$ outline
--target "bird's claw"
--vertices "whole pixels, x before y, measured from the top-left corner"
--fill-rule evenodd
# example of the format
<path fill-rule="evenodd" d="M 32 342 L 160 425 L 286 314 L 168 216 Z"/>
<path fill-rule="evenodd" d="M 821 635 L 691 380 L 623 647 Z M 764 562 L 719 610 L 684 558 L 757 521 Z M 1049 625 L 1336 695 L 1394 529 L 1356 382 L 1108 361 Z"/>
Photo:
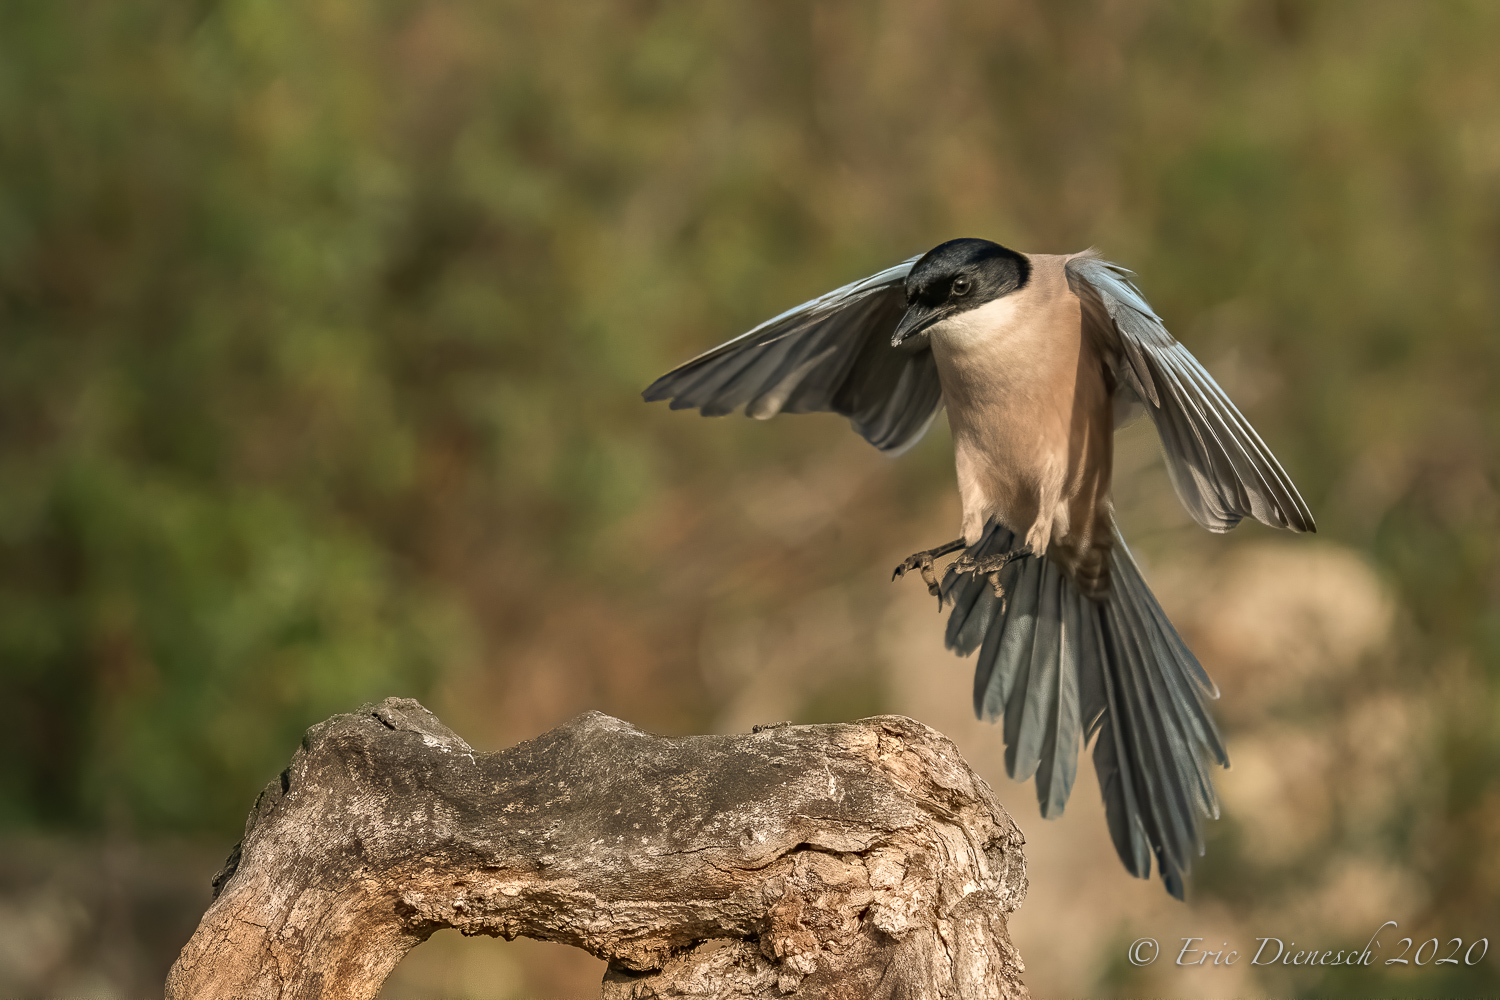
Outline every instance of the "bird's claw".
<path fill-rule="evenodd" d="M 908 572 L 914 569 L 919 571 L 931 595 L 940 597 L 940 586 L 934 570 L 934 556 L 929 550 L 911 555 L 894 569 L 892 579 L 893 581 L 903 576 Z"/>
<path fill-rule="evenodd" d="M 940 611 L 943 606 L 944 600 L 941 590 L 941 586 L 934 569 L 934 559 L 962 549 L 965 545 L 965 539 L 959 538 L 938 547 L 913 554 L 896 567 L 893 573 L 892 580 L 899 578 L 914 569 L 918 570 L 927 586 L 930 594 L 938 598 Z"/>
<path fill-rule="evenodd" d="M 1000 580 L 1002 570 L 1012 561 L 1033 554 L 1031 547 L 1027 545 L 1010 551 L 976 558 L 966 553 L 954 561 L 950 568 L 957 573 L 970 573 L 986 576 L 998 597 L 1004 599 L 1006 595 Z"/>

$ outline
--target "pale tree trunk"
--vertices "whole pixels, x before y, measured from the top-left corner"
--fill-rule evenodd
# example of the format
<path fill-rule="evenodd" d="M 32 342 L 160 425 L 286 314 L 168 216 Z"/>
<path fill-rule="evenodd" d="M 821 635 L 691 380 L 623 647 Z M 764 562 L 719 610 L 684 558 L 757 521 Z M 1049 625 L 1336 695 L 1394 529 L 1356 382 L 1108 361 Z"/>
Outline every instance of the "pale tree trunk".
<path fill-rule="evenodd" d="M 603 998 L 1024 998 L 1023 964 L 1008 938 L 1006 918 L 1026 893 L 1023 838 L 986 783 L 975 775 L 944 736 L 907 718 L 887 716 L 838 725 L 764 727 L 749 735 L 662 738 L 593 712 L 533 740 L 496 753 L 477 753 L 414 700 L 390 699 L 312 727 L 286 771 L 262 793 L 247 821 L 246 836 L 215 883 L 216 897 L 168 976 L 168 998 L 371 998 L 404 954 L 439 929 L 563 942 L 608 960 Z"/>

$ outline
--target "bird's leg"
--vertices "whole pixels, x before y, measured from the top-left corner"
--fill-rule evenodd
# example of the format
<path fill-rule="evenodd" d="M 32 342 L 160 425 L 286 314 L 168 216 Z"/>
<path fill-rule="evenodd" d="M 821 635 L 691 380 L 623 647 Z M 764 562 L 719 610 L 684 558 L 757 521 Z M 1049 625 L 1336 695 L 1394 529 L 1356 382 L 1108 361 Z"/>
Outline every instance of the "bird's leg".
<path fill-rule="evenodd" d="M 998 597 L 1004 598 L 1005 594 L 1000 583 L 1000 573 L 1011 561 L 1034 554 L 1031 545 L 1024 545 L 1006 552 L 988 555 L 977 559 L 967 554 L 960 556 L 949 568 L 958 573 L 969 572 L 987 577 Z"/>
<path fill-rule="evenodd" d="M 931 594 L 939 597 L 940 586 L 933 569 L 934 559 L 966 547 L 966 542 L 962 537 L 934 548 L 915 553 L 898 565 L 893 573 L 892 580 L 902 577 L 910 570 L 918 569 Z"/>

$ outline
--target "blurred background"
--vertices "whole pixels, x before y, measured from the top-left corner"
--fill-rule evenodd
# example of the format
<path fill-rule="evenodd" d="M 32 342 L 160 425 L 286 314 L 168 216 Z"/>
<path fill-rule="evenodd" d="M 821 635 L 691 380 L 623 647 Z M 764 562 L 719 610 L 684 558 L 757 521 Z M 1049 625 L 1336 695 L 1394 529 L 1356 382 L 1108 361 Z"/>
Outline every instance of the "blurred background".
<path fill-rule="evenodd" d="M 1028 836 L 1032 890 L 1011 922 L 1035 996 L 1449 995 L 1500 993 L 1500 187 L 1500 7 L 1484 2 L 1182 0 L 668 3 L 645 0 L 10 0 L 0 11 L 0 697 L 0 995 L 152 995 L 209 900 L 209 880 L 238 837 L 248 808 L 312 722 L 388 695 L 417 696 L 477 747 L 497 750 L 595 708 L 669 735 L 903 713 L 942 729 L 994 785 Z M 1097 248 L 1130 267 L 1169 326 L 1225 385 L 1284 463 L 1318 516 L 1318 536 L 1291 537 L 1249 523 L 1226 537 L 1203 533 L 1175 503 L 1148 423 L 1121 432 L 1116 495 L 1123 526 L 1163 604 L 1225 691 L 1218 708 L 1234 764 L 1186 907 L 1125 874 L 1110 848 L 1088 765 L 1062 820 L 1040 821 L 1033 788 L 1004 778 L 1000 732 L 969 713 L 970 664 L 942 650 L 942 618 L 918 581 L 888 582 L 901 557 L 954 536 L 958 513 L 946 427 L 891 462 L 830 416 L 708 420 L 641 403 L 638 392 L 663 370 L 789 306 L 961 234 L 1041 253 Z M 386 987 L 387 998 L 596 996 L 602 963 L 564 947 L 443 935 L 415 950 Z M 1125 947 L 1138 936 L 1254 949 L 1256 937 L 1356 949 L 1387 919 L 1413 937 L 1495 942 L 1479 964 L 1333 969 L 1131 967 Z"/>

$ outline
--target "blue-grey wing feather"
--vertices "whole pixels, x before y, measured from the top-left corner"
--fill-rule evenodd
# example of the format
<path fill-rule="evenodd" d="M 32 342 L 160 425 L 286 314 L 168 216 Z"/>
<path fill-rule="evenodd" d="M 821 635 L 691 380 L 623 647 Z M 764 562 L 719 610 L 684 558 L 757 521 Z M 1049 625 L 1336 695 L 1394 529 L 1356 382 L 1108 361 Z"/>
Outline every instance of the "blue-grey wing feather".
<path fill-rule="evenodd" d="M 1249 515 L 1269 525 L 1297 531 L 1315 531 L 1314 518 L 1286 473 L 1253 428 L 1210 375 L 1186 349 L 1173 339 L 1133 283 L 1128 270 L 1090 256 L 1070 259 L 1065 268 L 1071 285 L 1081 299 L 1096 296 L 1108 320 L 1101 317 L 1094 330 L 1114 356 L 1114 369 L 1120 391 L 1146 405 L 1161 438 L 1172 483 L 1185 508 L 1203 526 L 1215 532 L 1228 531 Z"/>
<path fill-rule="evenodd" d="M 931 350 L 924 344 L 893 349 L 890 339 L 905 309 L 904 282 L 916 258 L 846 286 L 780 314 L 747 333 L 698 356 L 656 380 L 643 394 L 646 401 L 669 400 L 672 409 L 696 408 L 705 416 L 725 415 L 743 407 L 746 414 L 763 420 L 779 413 L 836 412 L 849 418 L 855 430 L 883 452 L 900 453 L 920 439 L 942 406 L 941 388 Z"/>

